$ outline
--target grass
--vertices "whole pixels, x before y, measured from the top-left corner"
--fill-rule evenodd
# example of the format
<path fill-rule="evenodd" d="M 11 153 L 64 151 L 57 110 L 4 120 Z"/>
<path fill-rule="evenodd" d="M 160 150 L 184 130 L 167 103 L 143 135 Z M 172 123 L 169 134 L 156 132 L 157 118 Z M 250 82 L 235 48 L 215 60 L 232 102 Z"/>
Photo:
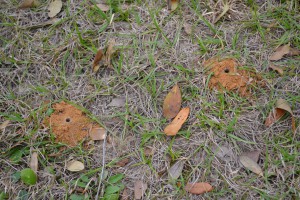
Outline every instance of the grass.
<path fill-rule="evenodd" d="M 280 2 L 275 0 L 262 3 L 250 0 L 229 2 L 230 10 L 214 25 L 214 15 L 222 12 L 222 4 L 195 0 L 183 1 L 176 11 L 169 13 L 166 1 L 132 1 L 112 0 L 106 2 L 113 8 L 106 13 L 93 6 L 94 1 L 64 2 L 62 10 L 58 15 L 59 20 L 52 25 L 37 25 L 48 20 L 46 9 L 49 2 L 44 1 L 36 8 L 19 10 L 17 1 L 6 1 L 1 5 L 0 48 L 0 123 L 10 119 L 10 125 L 0 132 L 0 199 L 95 199 L 102 169 L 102 160 L 105 155 L 105 163 L 99 197 L 109 196 L 115 199 L 124 187 L 128 188 L 129 194 L 133 198 L 134 182 L 141 179 L 148 184 L 144 199 L 282 199 L 299 199 L 300 170 L 299 165 L 300 156 L 299 127 L 294 138 L 290 126 L 290 118 L 286 117 L 269 128 L 264 127 L 264 121 L 278 98 L 284 98 L 291 104 L 298 126 L 300 113 L 299 56 L 286 58 L 275 63 L 284 68 L 284 76 L 268 70 L 268 57 L 277 46 L 289 43 L 300 50 L 299 2 L 294 0 Z M 54 135 L 42 126 L 43 119 L 51 113 L 51 103 L 67 100 L 79 106 L 108 130 L 110 143 L 96 142 L 88 149 L 84 149 L 84 142 L 73 148 L 55 142 Z M 239 60 L 248 71 L 258 71 L 267 82 L 266 88 L 254 88 L 254 93 L 249 99 L 230 92 L 222 94 L 208 88 L 209 77 L 202 66 L 203 61 L 213 56 L 233 57 Z M 183 98 L 183 106 L 191 107 L 191 114 L 176 137 L 166 137 L 162 129 L 170 122 L 162 117 L 162 104 L 165 96 L 175 83 L 179 84 Z M 115 39 L 118 56 L 112 60 L 113 67 L 109 69 L 101 68 L 97 74 L 92 73 L 92 62 L 97 49 L 105 47 L 110 39 Z M 260 178 L 240 165 L 238 157 L 243 151 L 262 149 L 258 164 L 263 168 L 264 177 Z M 33 150 L 39 153 L 38 183 L 30 188 L 21 182 L 19 172 L 27 167 Z M 215 190 L 200 196 L 188 194 L 183 188 L 187 182 L 210 182 Z M 180 159 L 186 160 L 181 176 L 175 182 L 168 179 L 167 170 Z M 77 159 L 85 164 L 86 169 L 79 173 L 72 173 L 65 170 L 66 162 L 72 159 Z M 227 147 L 233 152 L 226 158 L 216 156 L 215 147 Z M 126 97 L 126 104 L 122 107 L 111 107 L 107 105 L 116 97 Z M 115 163 L 127 157 L 130 161 L 123 167 L 118 167 Z M 192 26 L 192 34 L 188 35 L 183 29 L 185 22 Z M 147 154 L 146 148 L 153 148 L 154 154 Z M 127 10 L 121 9 L 124 4 L 129 5 Z M 114 178 L 123 176 L 115 182 Z"/>

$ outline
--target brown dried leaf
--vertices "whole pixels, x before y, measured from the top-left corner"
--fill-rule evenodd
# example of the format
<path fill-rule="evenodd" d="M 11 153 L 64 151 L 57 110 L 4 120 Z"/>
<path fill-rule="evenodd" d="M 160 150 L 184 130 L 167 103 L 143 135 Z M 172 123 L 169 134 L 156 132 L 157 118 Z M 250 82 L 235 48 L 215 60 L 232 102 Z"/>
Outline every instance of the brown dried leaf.
<path fill-rule="evenodd" d="M 251 159 L 255 162 L 257 163 L 258 162 L 261 151 L 262 150 L 253 150 L 255 151 L 251 151 L 245 152 L 240 155 L 245 156 L 246 156 Z"/>
<path fill-rule="evenodd" d="M 181 110 L 170 124 L 164 129 L 164 133 L 166 133 L 166 135 L 172 136 L 177 134 L 180 129 L 185 121 L 187 120 L 190 111 L 189 107 L 186 107 Z"/>
<path fill-rule="evenodd" d="M 130 190 L 127 188 L 126 187 L 123 191 L 121 196 L 121 200 L 129 200 L 131 196 L 130 194 Z"/>
<path fill-rule="evenodd" d="M 169 179 L 171 180 L 175 180 L 179 178 L 179 177 L 182 173 L 183 168 L 186 161 L 187 160 L 178 160 L 177 162 L 172 165 L 172 166 L 168 171 Z"/>
<path fill-rule="evenodd" d="M 143 182 L 140 180 L 139 180 L 135 182 L 134 185 L 134 193 L 135 199 L 142 199 L 142 197 L 144 194 L 147 188 L 147 184 Z"/>
<path fill-rule="evenodd" d="M 106 136 L 106 129 L 102 128 L 104 127 L 97 128 L 99 127 L 94 127 L 94 129 L 93 127 L 89 133 L 89 137 L 90 136 L 92 140 L 96 141 L 100 140 L 104 140 Z"/>
<path fill-rule="evenodd" d="M 191 35 L 192 31 L 192 28 L 190 24 L 186 23 L 184 23 L 183 28 L 184 26 L 184 30 L 186 34 Z"/>
<path fill-rule="evenodd" d="M 128 165 L 129 159 L 127 158 L 125 158 L 121 160 L 116 163 L 117 166 L 122 167 L 124 167 L 127 163 Z"/>
<path fill-rule="evenodd" d="M 168 0 L 168 9 L 172 11 L 176 10 L 177 6 L 178 8 L 179 2 L 181 0 Z"/>
<path fill-rule="evenodd" d="M 213 188 L 209 183 L 203 182 L 199 182 L 197 183 L 187 183 L 186 187 L 185 185 L 185 190 L 190 193 L 195 194 L 201 194 L 212 191 L 213 189 Z"/>
<path fill-rule="evenodd" d="M 247 156 L 243 156 L 242 154 L 239 158 L 240 161 L 244 167 L 257 174 L 260 176 L 263 176 L 263 172 L 260 166 L 253 160 Z"/>
<path fill-rule="evenodd" d="M 3 122 L 0 126 L 0 130 L 4 130 L 8 125 L 10 122 L 10 120 L 7 120 Z"/>
<path fill-rule="evenodd" d="M 55 16 L 61 11 L 62 7 L 62 1 L 60 0 L 56 0 L 52 1 L 49 5 L 48 9 L 49 11 L 48 16 L 51 18 Z"/>
<path fill-rule="evenodd" d="M 154 154 L 155 148 L 148 146 L 147 145 L 144 149 L 144 152 L 145 156 L 152 156 Z"/>
<path fill-rule="evenodd" d="M 104 56 L 105 60 L 105 65 L 109 67 L 111 67 L 111 58 L 114 52 L 115 52 L 113 48 L 114 48 L 115 44 L 115 40 L 111 40 L 108 42 L 108 45 L 107 49 L 105 53 L 105 58 Z"/>
<path fill-rule="evenodd" d="M 38 170 L 38 156 L 37 152 L 33 152 L 31 156 L 30 163 L 30 167 L 33 171 L 37 172 Z"/>
<path fill-rule="evenodd" d="M 80 171 L 84 169 L 84 164 L 81 162 L 74 160 L 67 163 L 67 170 L 71 171 L 72 172 L 76 172 Z"/>
<path fill-rule="evenodd" d="M 270 56 L 269 60 L 274 61 L 280 60 L 283 56 L 287 55 L 288 56 L 295 56 L 300 55 L 300 50 L 292 48 L 291 46 L 290 48 L 290 44 L 286 44 L 288 45 L 283 45 L 277 48 L 274 53 Z"/>
<path fill-rule="evenodd" d="M 107 4 L 103 4 L 99 3 L 101 4 L 96 4 L 96 5 L 101 11 L 106 12 L 110 10 L 110 8 Z"/>
<path fill-rule="evenodd" d="M 19 6 L 20 9 L 22 9 L 34 7 L 38 6 L 40 4 L 38 0 L 24 0 Z"/>
<path fill-rule="evenodd" d="M 164 98 L 163 109 L 163 116 L 167 118 L 168 119 L 174 118 L 178 113 L 180 111 L 182 100 L 180 89 L 178 85 L 176 84 L 167 95 L 165 99 Z"/>
<path fill-rule="evenodd" d="M 283 75 L 284 72 L 283 69 L 277 66 L 272 63 L 270 63 L 269 68 L 274 70 L 275 71 L 280 75 Z"/>
<path fill-rule="evenodd" d="M 265 125 L 268 127 L 272 125 L 272 124 L 276 122 L 288 112 L 291 115 L 292 119 L 292 129 L 294 133 L 296 129 L 294 116 L 292 111 L 290 107 L 288 102 L 286 100 L 282 99 L 278 99 L 275 104 L 275 109 L 273 109 L 273 110 L 266 119 L 265 121 Z"/>
<path fill-rule="evenodd" d="M 102 49 L 99 49 L 94 59 L 93 64 L 93 72 L 95 73 L 99 70 L 100 66 L 99 63 L 102 59 L 104 54 L 103 53 Z"/>
<path fill-rule="evenodd" d="M 124 106 L 126 102 L 126 98 L 124 97 L 120 97 L 116 98 L 112 99 L 112 100 L 108 105 L 108 106 L 117 107 L 123 107 Z"/>

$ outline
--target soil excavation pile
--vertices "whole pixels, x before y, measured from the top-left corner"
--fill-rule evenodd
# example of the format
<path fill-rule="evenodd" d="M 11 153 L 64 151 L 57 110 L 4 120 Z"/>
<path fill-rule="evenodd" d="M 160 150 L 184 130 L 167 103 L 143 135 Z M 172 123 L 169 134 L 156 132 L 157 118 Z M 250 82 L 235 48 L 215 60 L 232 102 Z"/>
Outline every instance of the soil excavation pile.
<path fill-rule="evenodd" d="M 54 113 L 51 114 L 50 117 L 45 120 L 44 124 L 50 128 L 52 132 L 56 137 L 56 142 L 64 143 L 70 146 L 75 146 L 79 143 L 86 137 L 88 136 L 90 131 L 95 128 L 102 128 L 97 124 L 95 123 L 89 118 L 80 110 L 74 106 L 66 103 L 63 101 L 53 105 Z"/>
<path fill-rule="evenodd" d="M 236 60 L 231 58 L 227 59 L 220 60 L 213 58 L 215 59 L 210 59 L 205 62 L 204 61 L 204 65 L 209 71 L 212 75 L 209 81 L 209 88 L 215 88 L 220 91 L 224 91 L 224 90 L 236 92 L 241 96 L 245 97 L 250 95 L 252 86 L 257 85 L 264 86 L 261 76 L 253 72 L 246 70 L 239 69 L 240 66 Z"/>

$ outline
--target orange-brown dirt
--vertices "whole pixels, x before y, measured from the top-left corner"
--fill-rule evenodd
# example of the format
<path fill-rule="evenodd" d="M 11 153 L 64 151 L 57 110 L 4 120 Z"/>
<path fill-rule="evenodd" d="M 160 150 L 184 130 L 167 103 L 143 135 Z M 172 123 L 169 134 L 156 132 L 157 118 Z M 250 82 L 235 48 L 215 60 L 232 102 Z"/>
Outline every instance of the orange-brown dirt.
<path fill-rule="evenodd" d="M 56 136 L 56 142 L 64 143 L 70 146 L 75 146 L 79 143 L 86 137 L 87 137 L 89 133 L 92 128 L 100 128 L 99 124 L 92 123 L 94 122 L 83 113 L 83 112 L 72 105 L 66 103 L 66 102 L 62 101 L 62 102 L 52 105 L 54 111 L 46 120 L 45 118 L 44 124 L 51 129 L 52 133 Z"/>
<path fill-rule="evenodd" d="M 245 97 L 250 96 L 252 86 L 257 85 L 265 86 L 260 75 L 256 73 L 245 70 L 239 69 L 240 65 L 236 60 L 231 58 L 220 60 L 216 59 L 215 57 L 204 62 L 204 66 L 209 69 L 208 73 L 213 73 L 209 81 L 209 87 L 218 89 L 220 91 L 224 91 L 224 90 L 236 92 L 241 96 Z"/>

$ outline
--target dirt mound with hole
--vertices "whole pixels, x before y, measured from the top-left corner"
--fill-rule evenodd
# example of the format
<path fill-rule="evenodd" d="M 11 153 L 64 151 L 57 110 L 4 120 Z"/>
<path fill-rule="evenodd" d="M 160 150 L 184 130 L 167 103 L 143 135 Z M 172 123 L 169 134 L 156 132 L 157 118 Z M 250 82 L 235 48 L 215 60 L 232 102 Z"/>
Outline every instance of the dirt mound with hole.
<path fill-rule="evenodd" d="M 236 60 L 231 58 L 225 59 L 220 59 L 213 58 L 204 62 L 204 66 L 208 69 L 208 73 L 212 75 L 209 81 L 209 88 L 215 88 L 220 91 L 228 91 L 237 92 L 241 96 L 246 97 L 250 96 L 254 86 L 265 86 L 264 82 L 259 74 L 252 72 L 248 70 L 240 69 L 240 64 Z"/>
<path fill-rule="evenodd" d="M 84 138 L 88 136 L 89 133 L 92 128 L 100 128 L 102 127 L 95 123 L 80 110 L 74 106 L 63 101 L 52 105 L 54 111 L 49 117 L 44 120 L 44 125 L 50 128 L 50 129 L 56 138 L 56 142 L 64 143 L 70 146 L 75 146 L 81 142 Z"/>

